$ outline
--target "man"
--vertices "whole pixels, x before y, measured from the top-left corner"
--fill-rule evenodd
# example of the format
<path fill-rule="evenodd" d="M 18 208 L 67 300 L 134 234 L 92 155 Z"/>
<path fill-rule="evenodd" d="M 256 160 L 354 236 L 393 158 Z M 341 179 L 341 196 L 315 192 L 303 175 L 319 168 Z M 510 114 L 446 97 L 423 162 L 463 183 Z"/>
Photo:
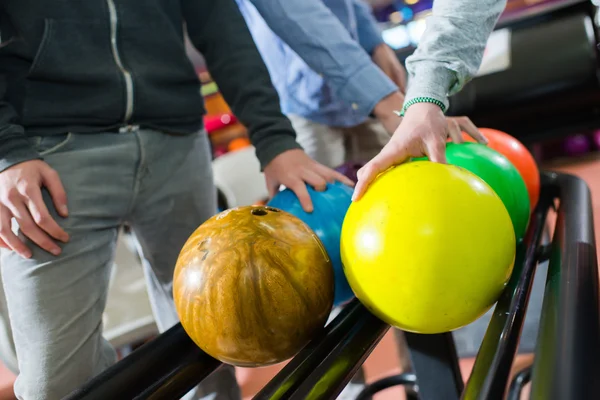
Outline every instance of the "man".
<path fill-rule="evenodd" d="M 282 109 L 292 122 L 297 134 L 297 140 L 312 158 L 331 167 L 335 167 L 350 159 L 369 159 L 376 155 L 387 142 L 401 120 L 392 111 L 401 108 L 404 100 L 405 72 L 393 51 L 385 44 L 368 6 L 361 0 L 237 0 L 270 73 L 281 100 Z"/>
<path fill-rule="evenodd" d="M 295 141 L 292 126 L 280 112 L 279 99 L 234 0 L 196 0 L 166 1 L 114 0 L 81 2 L 0 0 L 0 32 L 4 41 L 0 50 L 0 235 L 2 250 L 1 271 L 19 364 L 15 393 L 20 400 L 58 400 L 116 361 L 114 351 L 102 337 L 101 317 L 105 305 L 109 275 L 118 229 L 126 222 L 133 228 L 142 254 L 152 307 L 161 332 L 178 322 L 172 299 L 172 273 L 179 250 L 191 232 L 216 211 L 216 197 L 212 179 L 208 139 L 202 128 L 203 106 L 198 79 L 184 49 L 184 24 L 192 42 L 203 53 L 212 75 L 237 116 L 247 126 L 270 188 L 282 184 L 296 191 L 307 211 L 312 208 L 304 183 L 323 188 L 327 181 L 346 178 L 310 159 Z M 208 398 L 236 399 L 240 397 L 232 369 L 222 369 L 209 378 L 200 391 Z M 11 229 L 12 218 L 18 225 L 18 233 Z"/>
<path fill-rule="evenodd" d="M 377 155 L 399 125 L 401 119 L 393 112 L 402 108 L 406 83 L 405 72 L 392 49 L 384 43 L 376 21 L 364 0 L 237 0 L 281 98 L 282 109 L 289 117 L 297 133 L 297 140 L 312 158 L 333 168 L 347 161 L 368 160 Z M 447 118 L 447 125 L 455 130 L 462 130 L 479 139 L 482 135 L 467 118 Z"/>
<path fill-rule="evenodd" d="M 431 161 L 446 163 L 445 147 L 448 136 L 456 142 L 462 142 L 460 128 L 471 123 L 467 120 L 449 122 L 443 116 L 449 105 L 449 96 L 458 92 L 474 77 L 480 67 L 487 41 L 506 5 L 506 0 L 437 0 L 433 2 L 432 15 L 428 20 L 426 29 L 415 52 L 407 59 L 406 63 L 410 76 L 410 83 L 403 108 L 399 110 L 404 119 L 391 139 L 376 157 L 372 158 L 358 173 L 358 180 L 354 193 L 354 200 L 359 200 L 379 173 L 412 157 L 418 157 L 424 154 L 428 155 Z M 482 143 L 488 142 L 479 132 L 474 136 L 472 129 L 468 133 Z"/>

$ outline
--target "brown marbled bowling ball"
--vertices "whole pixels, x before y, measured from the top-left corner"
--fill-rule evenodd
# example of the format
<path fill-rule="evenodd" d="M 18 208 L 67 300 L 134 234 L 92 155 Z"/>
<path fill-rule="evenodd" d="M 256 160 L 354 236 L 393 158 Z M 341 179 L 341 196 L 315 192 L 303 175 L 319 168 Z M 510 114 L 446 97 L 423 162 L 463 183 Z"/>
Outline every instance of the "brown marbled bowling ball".
<path fill-rule="evenodd" d="M 247 206 L 224 211 L 205 222 L 191 235 L 181 251 L 174 274 L 174 299 L 182 325 L 194 342 L 209 355 L 225 363 L 246 367 L 264 366 L 284 361 L 294 356 L 325 324 L 332 307 L 334 296 L 334 278 L 332 265 L 320 240 L 306 224 L 291 214 L 273 208 L 261 206 Z"/>

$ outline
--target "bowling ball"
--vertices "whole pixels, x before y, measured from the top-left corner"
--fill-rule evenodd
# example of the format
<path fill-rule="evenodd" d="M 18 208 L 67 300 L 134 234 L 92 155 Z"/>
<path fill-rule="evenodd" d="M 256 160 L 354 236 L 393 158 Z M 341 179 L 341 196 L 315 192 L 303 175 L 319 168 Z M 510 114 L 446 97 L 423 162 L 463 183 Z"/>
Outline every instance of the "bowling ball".
<path fill-rule="evenodd" d="M 594 145 L 597 150 L 600 149 L 600 130 L 597 130 L 593 132 L 592 136 Z"/>
<path fill-rule="evenodd" d="M 245 137 L 241 137 L 231 140 L 228 144 L 228 152 L 232 152 L 246 148 L 252 145 L 249 139 Z"/>
<path fill-rule="evenodd" d="M 590 139 L 585 135 L 579 134 L 567 138 L 564 140 L 563 145 L 566 155 L 571 157 L 575 157 L 583 155 L 589 152 L 592 148 Z"/>
<path fill-rule="evenodd" d="M 455 144 L 451 143 L 447 145 L 446 155 L 448 163 L 464 168 L 474 173 L 485 181 L 498 195 L 507 209 L 513 224 L 517 240 L 522 239 L 526 231 L 530 215 L 530 204 L 529 195 L 524 180 L 516 168 L 508 159 L 498 152 L 482 144 L 474 143 Z"/>
<path fill-rule="evenodd" d="M 340 172 L 351 180 L 356 183 L 358 180 L 357 175 L 358 171 L 366 164 L 363 162 L 353 161 L 349 161 L 336 168 L 336 171 Z"/>
<path fill-rule="evenodd" d="M 503 290 L 512 272 L 515 255 L 515 236 L 509 215 L 501 200 L 491 187 L 474 174 L 460 167 L 424 161 L 417 161 L 399 165 L 379 175 L 361 199 L 350 206 L 342 228 L 341 253 L 347 278 L 357 298 L 380 319 L 400 329 L 412 332 L 428 334 L 447 332 L 465 326 L 483 315 L 495 302 Z"/>
<path fill-rule="evenodd" d="M 530 209 L 533 210 L 538 203 L 540 192 L 540 175 L 538 167 L 534 157 L 524 145 L 518 140 L 512 136 L 504 132 L 498 130 L 487 128 L 478 128 L 485 135 L 488 140 L 488 146 L 506 157 L 517 169 L 521 175 L 526 185 L 528 191 L 530 202 Z M 475 141 L 464 132 L 463 136 L 466 141 Z"/>
<path fill-rule="evenodd" d="M 516 168 L 502 155 L 496 151 L 484 145 L 476 143 L 465 143 L 461 144 L 447 143 L 446 156 L 448 164 L 453 164 L 468 170 L 483 179 L 498 195 L 504 204 L 511 218 L 517 240 L 522 239 L 526 231 L 529 220 L 530 212 L 529 196 L 524 181 Z"/>
<path fill-rule="evenodd" d="M 342 304 L 355 297 L 344 275 L 340 252 L 340 238 L 343 220 L 352 201 L 353 189 L 341 183 L 328 184 L 325 191 L 320 192 L 307 185 L 307 188 L 313 203 L 314 211 L 310 213 L 304 211 L 296 195 L 288 189 L 281 191 L 271 199 L 268 205 L 289 212 L 302 220 L 314 231 L 324 245 L 333 265 L 335 280 L 335 292 L 334 305 Z"/>
<path fill-rule="evenodd" d="M 184 329 L 195 343 L 209 355 L 225 363 L 243 367 L 263 366 L 282 362 L 295 355 L 325 325 L 332 307 L 334 292 L 333 270 L 328 256 L 320 240 L 304 222 L 290 214 L 270 207 L 246 206 L 227 210 L 209 219 L 192 234 L 182 249 L 176 264 L 173 283 L 173 291 L 176 308 Z"/>
<path fill-rule="evenodd" d="M 214 158 L 220 157 L 221 156 L 227 153 L 228 151 L 227 149 L 222 147 L 217 147 L 219 148 L 215 148 L 214 153 Z"/>

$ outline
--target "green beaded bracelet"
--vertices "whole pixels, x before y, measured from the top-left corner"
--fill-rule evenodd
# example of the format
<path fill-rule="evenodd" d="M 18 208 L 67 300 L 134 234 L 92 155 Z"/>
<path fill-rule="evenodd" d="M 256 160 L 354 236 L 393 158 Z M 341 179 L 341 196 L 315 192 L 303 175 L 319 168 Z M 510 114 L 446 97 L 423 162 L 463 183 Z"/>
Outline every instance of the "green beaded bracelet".
<path fill-rule="evenodd" d="M 398 112 L 398 111 L 395 112 L 398 116 L 403 117 L 407 109 L 411 106 L 418 103 L 429 103 L 434 104 L 438 106 L 442 109 L 442 112 L 445 112 L 445 108 L 444 104 L 440 101 L 436 99 L 428 97 L 417 97 L 412 99 L 408 102 L 404 104 L 402 111 Z"/>

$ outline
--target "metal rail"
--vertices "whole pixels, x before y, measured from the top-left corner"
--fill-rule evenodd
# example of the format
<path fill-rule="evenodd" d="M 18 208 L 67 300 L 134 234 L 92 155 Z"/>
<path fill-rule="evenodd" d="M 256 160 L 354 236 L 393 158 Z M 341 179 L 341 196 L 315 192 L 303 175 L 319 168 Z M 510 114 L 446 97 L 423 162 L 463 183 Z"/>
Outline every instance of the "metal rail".
<path fill-rule="evenodd" d="M 433 335 L 406 334 L 407 342 L 411 353 L 419 398 L 423 400 L 458 399 L 502 400 L 507 392 L 510 371 L 517 348 L 537 261 L 549 254 L 539 246 L 547 212 L 556 199 L 560 200 L 557 223 L 550 251 L 550 262 L 532 380 L 532 400 L 600 399 L 600 313 L 598 270 L 590 193 L 584 181 L 566 174 L 544 173 L 542 194 L 523 243 L 519 245 L 515 270 L 506 290 L 500 298 L 478 354 L 473 371 L 464 390 L 453 340 L 451 334 Z M 255 396 L 256 400 L 289 399 L 335 399 L 390 327 L 365 310 L 355 299 L 270 382 Z M 72 394 L 66 399 L 172 399 L 180 397 L 217 369 L 221 364 L 198 349 L 178 325 L 134 352 Z M 416 383 L 411 374 L 401 378 L 391 378 L 365 391 L 371 394 L 395 383 Z"/>
<path fill-rule="evenodd" d="M 547 176 L 552 181 L 560 201 L 549 266 L 532 377 L 531 400 L 600 399 L 600 317 L 599 306 L 600 302 L 598 269 L 592 205 L 590 192 L 584 181 L 574 176 L 563 174 L 551 174 Z"/>
<path fill-rule="evenodd" d="M 516 354 L 537 264 L 537 258 L 540 254 L 538 248 L 545 226 L 547 213 L 552 204 L 554 199 L 552 187 L 544 184 L 540 199 L 532 215 L 528 230 L 523 242 L 518 245 L 514 271 L 507 287 L 498 301 L 481 346 L 462 398 L 466 400 L 484 399 L 489 400 L 499 400 L 504 398 L 508 380 L 513 361 Z"/>
<path fill-rule="evenodd" d="M 142 346 L 114 365 L 65 398 L 67 400 L 145 399 L 154 394 L 159 395 L 152 398 L 171 399 L 180 398 L 192 389 L 202 380 L 220 367 L 221 363 L 202 352 L 187 335 L 181 325 L 178 324 L 152 341 Z"/>

